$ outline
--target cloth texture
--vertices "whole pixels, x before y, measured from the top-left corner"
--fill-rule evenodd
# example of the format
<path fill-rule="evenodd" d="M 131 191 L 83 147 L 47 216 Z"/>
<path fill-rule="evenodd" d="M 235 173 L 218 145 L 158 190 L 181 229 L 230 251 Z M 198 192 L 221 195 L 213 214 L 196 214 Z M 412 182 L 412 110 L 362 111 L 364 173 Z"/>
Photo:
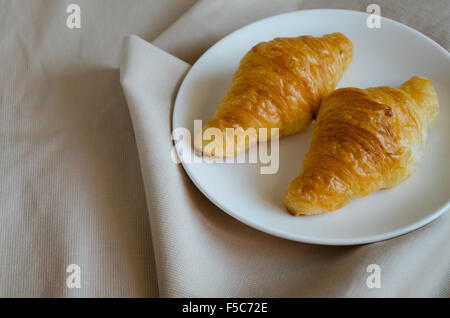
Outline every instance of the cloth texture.
<path fill-rule="evenodd" d="M 31 1 L 0 0 L 0 55 L 2 62 L 0 70 L 0 297 L 233 297 L 301 297 L 305 296 L 340 297 L 450 296 L 450 217 L 448 213 L 421 229 L 391 240 L 362 246 L 332 247 L 303 244 L 280 239 L 257 231 L 235 220 L 216 207 L 197 190 L 180 166 L 167 159 L 171 148 L 171 114 L 177 90 L 190 66 L 210 46 L 227 34 L 258 19 L 289 11 L 316 8 L 341 8 L 364 11 L 372 1 L 342 0 L 243 0 L 132 0 L 76 0 L 81 9 L 81 29 L 66 28 L 67 6 L 76 1 L 56 0 L 37 0 Z M 450 6 L 447 0 L 420 1 L 412 0 L 394 1 L 378 1 L 382 15 L 406 24 L 430 37 L 447 49 L 450 45 Z M 366 288 L 367 266 L 374 263 L 382 268 L 382 286 L 379 290 Z M 81 271 L 81 288 L 67 288 L 68 264 L 79 264 Z"/>

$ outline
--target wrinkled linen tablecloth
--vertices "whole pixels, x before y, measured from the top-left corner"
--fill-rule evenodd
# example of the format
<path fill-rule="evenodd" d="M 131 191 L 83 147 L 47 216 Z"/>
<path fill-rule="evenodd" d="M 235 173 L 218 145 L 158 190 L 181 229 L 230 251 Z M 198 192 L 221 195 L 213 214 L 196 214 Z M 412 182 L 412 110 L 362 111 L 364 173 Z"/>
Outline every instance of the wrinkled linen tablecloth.
<path fill-rule="evenodd" d="M 396 239 L 363 246 L 345 247 L 316 246 L 292 242 L 270 236 L 252 229 L 231 218 L 213 205 L 194 187 L 180 166 L 162 159 L 170 145 L 170 119 L 173 99 L 186 71 L 204 51 L 222 37 L 240 27 L 264 17 L 294 10 L 329 7 L 364 11 L 372 1 L 252 0 L 146 0 L 121 1 L 117 0 L 36 0 L 31 2 L 0 0 L 0 297 L 43 297 L 242 296 L 431 296 L 450 297 L 450 217 L 448 213 L 425 227 Z M 448 49 L 450 45 L 450 8 L 447 0 L 421 1 L 378 1 L 382 15 L 414 27 Z M 382 288 L 369 290 L 366 285 L 366 266 L 372 263 L 380 264 L 382 271 Z M 82 12 L 81 29 L 68 29 L 66 7 L 72 3 L 79 4 Z M 78 264 L 81 271 L 81 288 L 67 288 L 68 264 Z M 142 38 L 128 37 L 124 45 L 122 77 L 128 104 L 119 81 L 120 53 L 123 41 L 127 34 L 135 34 Z M 138 84 L 140 75 L 153 84 L 144 93 Z M 144 96 L 147 107 L 138 99 Z M 154 60 L 138 64 L 150 57 Z"/>

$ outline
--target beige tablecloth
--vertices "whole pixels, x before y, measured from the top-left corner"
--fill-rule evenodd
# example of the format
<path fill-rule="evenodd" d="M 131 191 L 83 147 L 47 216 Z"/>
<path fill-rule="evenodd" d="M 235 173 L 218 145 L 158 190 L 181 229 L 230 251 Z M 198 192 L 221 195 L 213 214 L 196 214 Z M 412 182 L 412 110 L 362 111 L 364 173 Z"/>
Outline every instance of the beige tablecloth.
<path fill-rule="evenodd" d="M 119 82 L 119 55 L 124 37 L 132 32 L 184 61 L 158 50 L 157 58 L 167 61 L 168 71 L 158 97 L 163 102 L 174 95 L 178 81 L 165 81 L 176 77 L 179 81 L 187 69 L 208 47 L 225 35 L 241 26 L 264 17 L 288 11 L 318 7 L 332 7 L 364 10 L 371 1 L 211 0 L 196 1 L 186 0 L 80 0 L 74 1 L 38 0 L 30 1 L 0 0 L 0 233 L 0 296 L 45 296 L 49 297 L 82 296 L 416 296 L 450 296 L 449 213 L 417 231 L 389 241 L 357 247 L 322 247 L 291 242 L 266 235 L 239 223 L 216 208 L 193 187 L 181 168 L 162 170 L 163 166 L 151 165 L 157 151 L 148 147 L 148 159 L 140 162 L 129 109 Z M 450 45 L 449 3 L 445 1 L 376 1 L 381 7 L 381 14 L 416 28 L 448 49 Z M 171 221 L 159 223 L 162 210 L 168 214 L 177 212 L 166 207 L 180 208 L 179 202 L 189 202 L 193 215 L 184 211 L 185 220 L 196 232 L 191 243 L 187 232 L 173 230 Z M 367 264 L 378 263 L 382 269 L 382 289 L 368 289 L 365 284 Z M 82 29 L 68 29 L 66 8 L 71 3 L 78 3 L 82 11 Z M 68 264 L 79 264 L 81 271 L 81 288 L 67 288 Z M 155 117 L 163 129 L 169 124 L 171 104 L 157 103 Z M 170 177 L 180 196 L 178 202 L 171 202 L 163 177 Z M 152 183 L 146 182 L 154 191 L 146 203 L 143 174 L 154 178 Z M 154 51 L 153 47 L 137 40 L 138 44 L 133 52 Z M 206 241 L 202 249 L 196 249 L 195 242 L 210 239 L 211 231 L 215 233 L 213 241 Z"/>

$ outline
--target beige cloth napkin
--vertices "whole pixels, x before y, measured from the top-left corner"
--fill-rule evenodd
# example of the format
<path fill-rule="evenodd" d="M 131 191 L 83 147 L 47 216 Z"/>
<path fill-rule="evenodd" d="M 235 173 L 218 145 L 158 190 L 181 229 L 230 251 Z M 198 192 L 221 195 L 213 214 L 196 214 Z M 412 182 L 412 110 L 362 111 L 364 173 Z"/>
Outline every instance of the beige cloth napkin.
<path fill-rule="evenodd" d="M 196 188 L 186 175 L 182 167 L 171 161 L 171 115 L 177 90 L 190 65 L 135 36 L 130 36 L 125 40 L 121 68 L 121 80 L 129 106 L 137 143 L 147 198 L 155 255 L 160 296 L 209 297 L 237 297 L 350 296 L 449 296 L 449 253 L 441 251 L 450 238 L 448 228 L 450 219 L 447 214 L 432 224 L 413 233 L 392 240 L 364 246 L 350 247 L 331 247 L 302 244 L 273 237 L 249 228 L 230 217 L 207 200 Z M 370 290 L 366 284 L 368 264 L 379 264 L 382 274 L 382 288 Z"/>

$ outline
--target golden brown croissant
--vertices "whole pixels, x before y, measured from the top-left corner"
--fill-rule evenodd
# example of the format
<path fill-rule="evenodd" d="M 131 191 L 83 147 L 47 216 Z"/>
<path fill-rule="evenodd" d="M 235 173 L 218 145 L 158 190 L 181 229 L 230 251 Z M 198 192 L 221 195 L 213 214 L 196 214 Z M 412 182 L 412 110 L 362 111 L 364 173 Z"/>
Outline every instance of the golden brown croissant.
<path fill-rule="evenodd" d="M 353 46 L 349 39 L 340 33 L 334 33 L 318 38 L 307 36 L 303 36 L 292 38 L 277 38 L 269 42 L 262 42 L 253 47 L 243 58 L 227 92 L 220 102 L 216 113 L 203 129 L 202 133 L 197 135 L 194 144 L 195 150 L 210 156 L 223 157 L 237 155 L 259 140 L 270 139 L 270 130 L 267 137 L 258 136 L 258 128 L 279 128 L 279 136 L 292 134 L 307 128 L 316 114 L 322 98 L 333 90 L 351 62 L 353 54 Z M 218 150 L 213 147 L 205 147 L 215 139 L 205 140 L 203 133 L 208 128 L 213 128 L 222 133 L 221 137 L 224 144 L 228 140 L 227 147 Z M 253 127 L 255 131 L 249 142 L 243 134 L 235 137 L 226 133 L 226 128 L 242 128 L 241 132 Z"/>
<path fill-rule="evenodd" d="M 437 96 L 430 81 L 420 77 L 414 77 L 398 88 L 382 87 L 363 89 L 349 88 L 339 89 L 330 94 L 322 103 L 317 118 L 317 124 L 314 129 L 310 149 L 305 158 L 299 176 L 290 183 L 285 195 L 285 206 L 294 215 L 310 215 L 339 209 L 348 203 L 352 198 L 363 197 L 377 190 L 392 188 L 404 181 L 416 170 L 424 148 L 428 130 L 437 118 L 439 108 Z"/>

